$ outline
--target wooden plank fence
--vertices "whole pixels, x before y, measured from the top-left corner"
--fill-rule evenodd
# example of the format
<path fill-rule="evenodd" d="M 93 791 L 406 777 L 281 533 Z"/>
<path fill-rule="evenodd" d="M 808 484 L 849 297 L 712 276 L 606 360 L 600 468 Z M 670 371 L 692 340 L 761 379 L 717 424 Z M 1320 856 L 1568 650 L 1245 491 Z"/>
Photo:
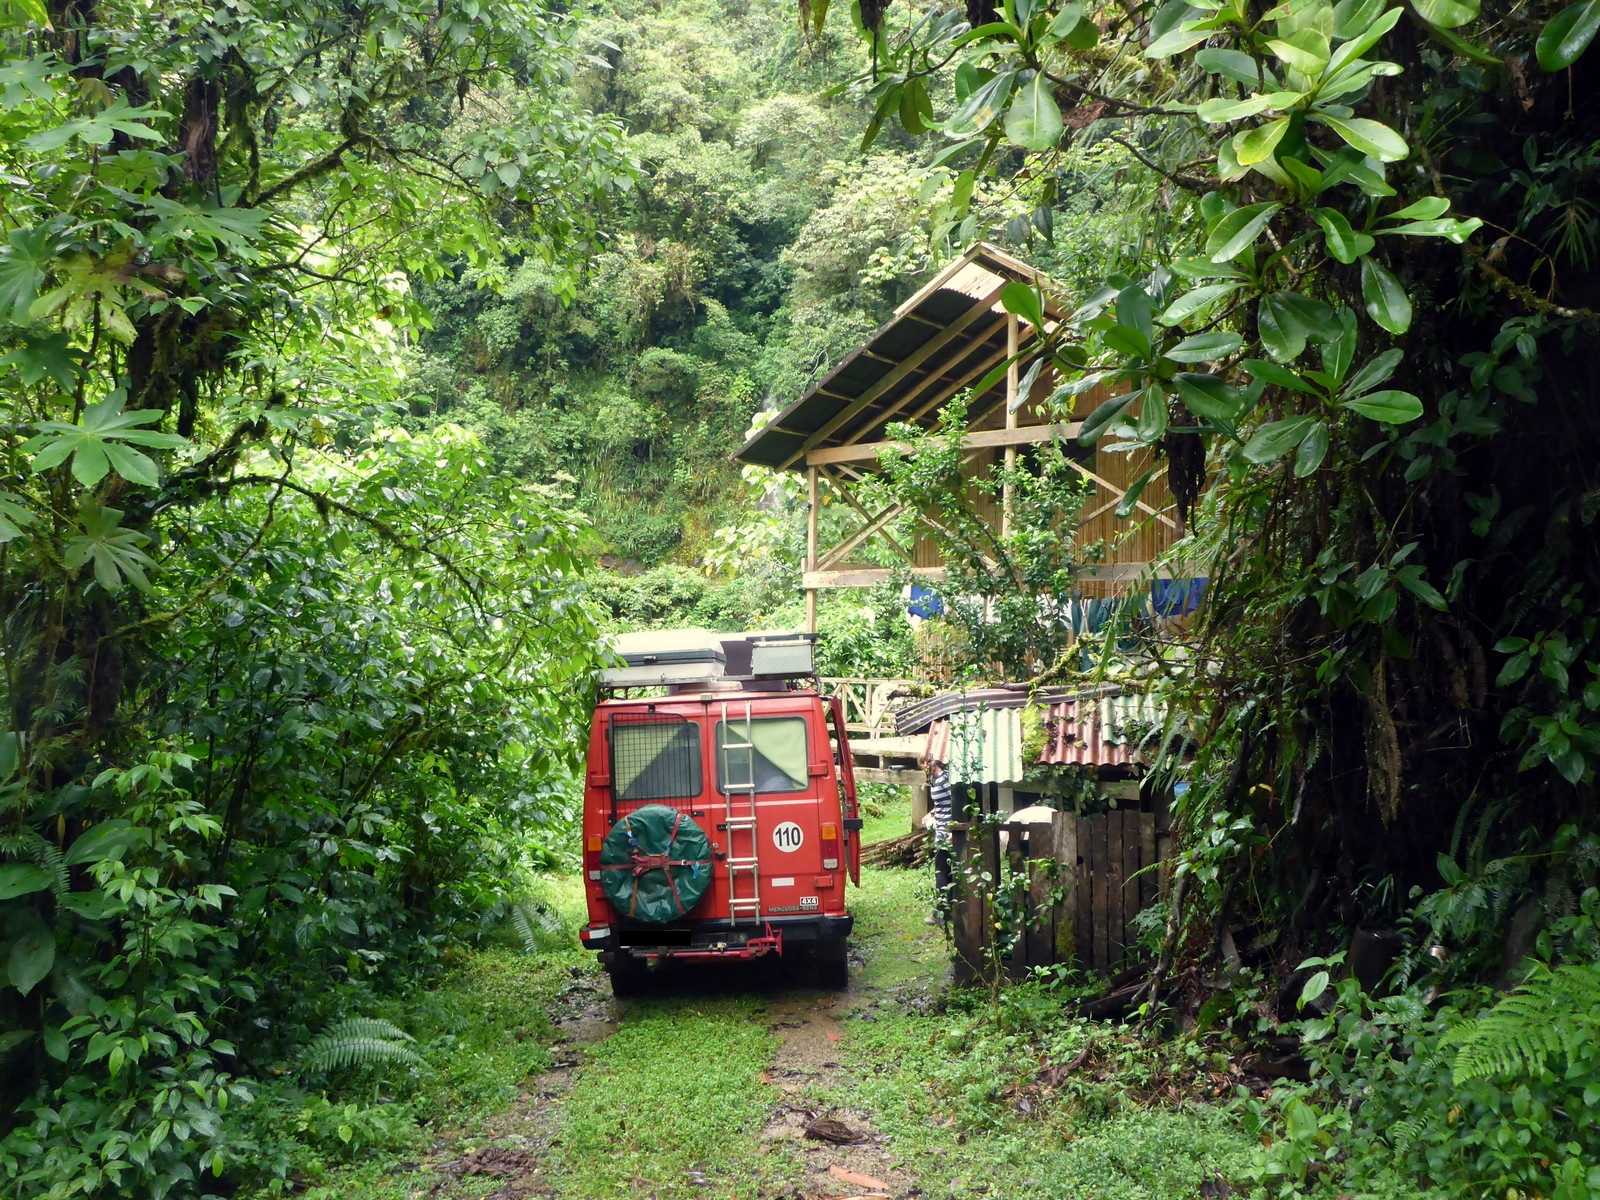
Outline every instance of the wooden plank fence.
<path fill-rule="evenodd" d="M 952 827 L 957 895 L 952 916 L 959 979 L 991 978 L 996 968 L 1015 978 L 1035 967 L 1068 962 L 1096 972 L 1113 972 L 1129 964 L 1139 952 L 1134 917 L 1160 897 L 1163 880 L 1160 865 L 1170 853 L 1170 827 L 1165 804 L 1152 811 L 1116 810 L 1085 817 L 1057 812 L 1048 823 L 1009 823 Z M 996 956 L 997 916 L 1001 943 L 1011 943 Z"/>

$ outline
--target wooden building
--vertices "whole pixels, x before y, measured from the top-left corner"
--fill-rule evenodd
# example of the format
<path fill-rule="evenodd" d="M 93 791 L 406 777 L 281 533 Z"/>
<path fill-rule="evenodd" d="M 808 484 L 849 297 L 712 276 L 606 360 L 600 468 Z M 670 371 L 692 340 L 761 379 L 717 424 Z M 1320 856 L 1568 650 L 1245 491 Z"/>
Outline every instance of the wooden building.
<path fill-rule="evenodd" d="M 860 559 L 861 548 L 874 539 L 916 576 L 934 583 L 944 576 L 938 553 L 930 538 L 896 539 L 891 527 L 908 513 L 894 506 L 874 512 L 856 495 L 856 484 L 877 468 L 889 425 L 899 421 L 932 428 L 943 405 L 962 390 L 972 388 L 1012 354 L 1024 352 L 1002 379 L 970 399 L 966 461 L 975 477 L 1028 446 L 1059 438 L 1092 488 L 1078 521 L 1078 545 L 1103 542 L 1107 552 L 1082 577 L 1083 596 L 1096 599 L 1150 584 L 1156 559 L 1183 533 L 1162 471 L 1148 482 L 1126 521 L 1114 515 L 1129 486 L 1151 467 L 1150 452 L 1118 453 L 1076 445 L 1083 418 L 1113 395 L 1102 386 L 1079 396 L 1069 420 L 1053 420 L 1043 404 L 1058 384 L 1047 363 L 1025 397 L 1017 393 L 1033 362 L 1025 352 L 1036 331 L 1000 305 L 1000 290 L 1013 281 L 1038 285 L 1038 273 L 1023 261 L 981 242 L 946 268 L 897 309 L 891 320 L 747 441 L 733 456 L 740 462 L 807 474 L 810 514 L 805 571 L 808 629 L 815 631 L 817 596 L 824 589 L 874 586 L 891 580 L 896 572 Z M 827 491 L 856 514 L 854 527 L 832 545 L 820 545 L 818 511 Z M 1045 287 L 1047 319 L 1061 321 L 1068 306 Z M 992 505 L 994 523 L 1004 528 L 1004 502 Z"/>

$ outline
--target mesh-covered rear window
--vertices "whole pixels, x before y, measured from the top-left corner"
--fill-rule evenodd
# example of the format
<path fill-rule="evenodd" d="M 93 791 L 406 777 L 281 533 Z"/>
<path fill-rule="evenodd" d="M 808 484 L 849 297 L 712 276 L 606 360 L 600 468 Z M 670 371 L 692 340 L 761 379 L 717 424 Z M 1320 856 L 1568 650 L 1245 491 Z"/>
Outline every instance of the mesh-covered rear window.
<path fill-rule="evenodd" d="M 612 792 L 616 801 L 631 802 L 695 798 L 700 794 L 703 783 L 699 725 L 678 715 L 650 713 L 616 713 L 611 716 L 610 737 Z"/>

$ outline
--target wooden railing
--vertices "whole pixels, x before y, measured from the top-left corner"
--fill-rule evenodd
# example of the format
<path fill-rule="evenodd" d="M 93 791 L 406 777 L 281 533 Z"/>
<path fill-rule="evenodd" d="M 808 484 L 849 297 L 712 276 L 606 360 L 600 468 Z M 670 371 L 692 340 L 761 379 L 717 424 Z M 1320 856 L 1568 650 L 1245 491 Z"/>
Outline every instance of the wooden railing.
<path fill-rule="evenodd" d="M 823 677 L 820 681 L 824 695 L 839 695 L 843 699 L 847 730 L 852 736 L 869 737 L 893 736 L 894 732 L 891 698 L 911 687 L 911 681 L 898 679 Z"/>

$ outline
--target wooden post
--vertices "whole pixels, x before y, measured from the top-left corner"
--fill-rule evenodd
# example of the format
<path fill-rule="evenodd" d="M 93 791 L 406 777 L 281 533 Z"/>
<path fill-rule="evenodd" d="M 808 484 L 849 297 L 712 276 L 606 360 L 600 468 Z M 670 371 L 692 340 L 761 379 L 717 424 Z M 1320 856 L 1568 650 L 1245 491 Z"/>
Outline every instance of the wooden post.
<path fill-rule="evenodd" d="M 1129 957 L 1135 944 L 1134 919 L 1143 906 L 1140 901 L 1141 881 L 1138 877 L 1140 836 L 1141 832 L 1140 812 L 1124 810 L 1122 814 L 1122 854 L 1123 880 L 1121 944 L 1123 958 Z"/>
<path fill-rule="evenodd" d="M 818 563 L 819 496 L 819 467 L 810 464 L 807 469 L 808 503 L 807 528 L 807 545 L 805 567 L 807 572 L 817 571 Z M 805 591 L 806 607 L 806 632 L 815 634 L 818 627 L 817 613 L 818 593 L 816 588 L 810 587 Z"/>
<path fill-rule="evenodd" d="M 1058 874 L 1063 894 L 1054 914 L 1056 937 L 1054 962 L 1082 961 L 1082 949 L 1078 940 L 1079 920 L 1078 916 L 1080 867 L 1078 861 L 1078 817 L 1074 814 L 1056 812 L 1052 818 L 1055 856 L 1059 865 Z"/>
<path fill-rule="evenodd" d="M 1056 918 L 1051 901 L 1051 894 L 1055 883 L 1045 862 L 1057 858 L 1053 824 L 1036 823 L 1017 827 L 1027 829 L 1029 870 L 1028 920 L 1023 945 L 1026 966 L 1049 966 L 1055 961 Z"/>
<path fill-rule="evenodd" d="M 1018 364 L 1015 360 L 1019 344 L 1019 318 L 1014 314 L 1008 314 L 1007 325 L 1007 352 L 1011 359 L 1006 375 L 1006 402 L 1005 427 L 1009 430 L 1017 428 L 1018 385 L 1019 381 Z M 1009 533 L 1013 514 L 1014 490 L 1011 481 L 1011 472 L 1015 469 L 1017 454 L 1015 445 L 1007 445 L 1004 451 L 1004 462 L 1007 476 L 1003 489 L 1001 515 L 1001 532 L 1002 538 Z"/>
<path fill-rule="evenodd" d="M 1000 881 L 999 829 L 993 825 L 983 824 L 979 844 L 979 869 L 989 878 L 977 889 L 981 901 L 976 907 L 976 925 L 981 932 L 979 942 L 980 954 L 984 957 L 985 978 L 991 978 L 990 972 L 997 974 L 1005 969 L 1004 963 L 999 959 L 995 936 L 993 913 L 995 891 Z"/>

